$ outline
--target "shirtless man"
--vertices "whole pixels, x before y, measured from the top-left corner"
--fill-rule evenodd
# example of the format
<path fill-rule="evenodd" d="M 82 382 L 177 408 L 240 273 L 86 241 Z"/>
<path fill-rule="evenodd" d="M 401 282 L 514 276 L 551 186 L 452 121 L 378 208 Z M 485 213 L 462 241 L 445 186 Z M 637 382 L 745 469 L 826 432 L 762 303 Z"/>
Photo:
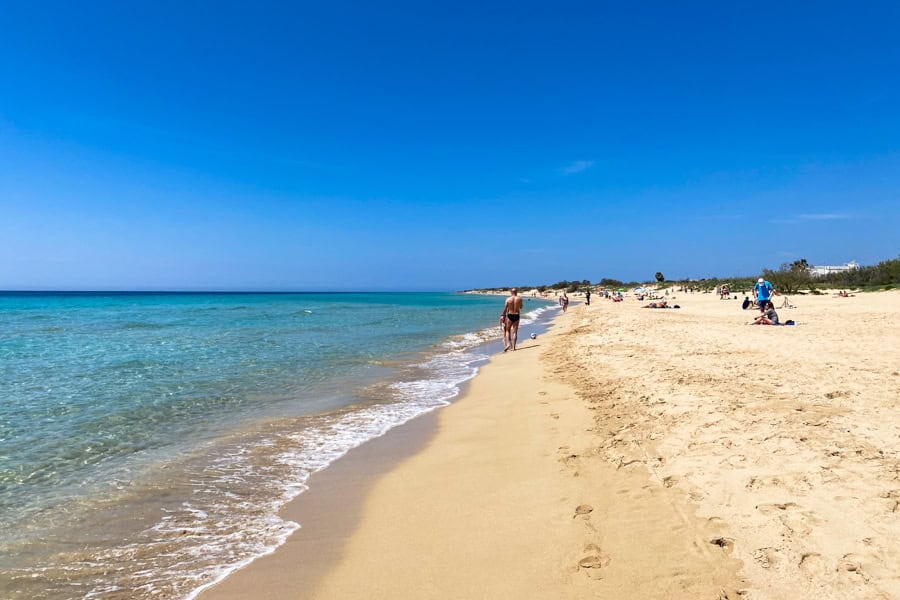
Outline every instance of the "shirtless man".
<path fill-rule="evenodd" d="M 516 350 L 517 337 L 520 317 L 523 301 L 517 294 L 517 288 L 511 289 L 511 296 L 506 299 L 503 309 L 503 316 L 505 316 L 504 325 L 504 340 L 506 344 L 504 351 Z"/>

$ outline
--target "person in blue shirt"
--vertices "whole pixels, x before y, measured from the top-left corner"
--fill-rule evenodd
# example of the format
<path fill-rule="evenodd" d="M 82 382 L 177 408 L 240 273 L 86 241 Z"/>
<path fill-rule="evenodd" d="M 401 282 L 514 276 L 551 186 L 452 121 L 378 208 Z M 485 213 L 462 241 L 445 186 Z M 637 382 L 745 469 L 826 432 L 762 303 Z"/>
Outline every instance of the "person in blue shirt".
<path fill-rule="evenodd" d="M 771 283 L 761 277 L 753 288 L 757 298 L 758 305 L 760 309 L 760 312 L 765 312 L 765 308 L 771 297 L 771 296 L 775 294 L 775 290 Z"/>

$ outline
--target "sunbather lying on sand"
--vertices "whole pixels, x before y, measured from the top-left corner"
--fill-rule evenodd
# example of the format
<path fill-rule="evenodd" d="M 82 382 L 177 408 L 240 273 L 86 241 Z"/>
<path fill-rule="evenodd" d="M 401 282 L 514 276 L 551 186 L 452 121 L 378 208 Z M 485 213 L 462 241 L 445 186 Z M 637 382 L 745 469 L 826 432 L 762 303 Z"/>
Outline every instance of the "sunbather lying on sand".
<path fill-rule="evenodd" d="M 668 308 L 667 301 L 663 300 L 659 302 L 652 302 L 648 304 L 643 306 L 642 308 Z"/>

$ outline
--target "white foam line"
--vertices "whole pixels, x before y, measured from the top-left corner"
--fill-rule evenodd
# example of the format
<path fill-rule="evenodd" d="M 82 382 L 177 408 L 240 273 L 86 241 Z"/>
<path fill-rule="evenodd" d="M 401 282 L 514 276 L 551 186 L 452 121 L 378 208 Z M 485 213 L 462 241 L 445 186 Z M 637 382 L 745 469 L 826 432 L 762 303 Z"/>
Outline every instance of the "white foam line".
<path fill-rule="evenodd" d="M 442 378 L 393 383 L 391 387 L 407 399 L 399 404 L 378 406 L 352 413 L 311 436 L 309 431 L 304 432 L 308 444 L 297 451 L 280 455 L 277 460 L 298 470 L 296 483 L 288 485 L 278 505 L 279 509 L 307 489 L 305 483 L 311 475 L 326 468 L 352 450 L 373 439 L 383 436 L 391 430 L 418 417 L 450 404 L 459 394 L 461 384 L 475 377 L 479 369 L 474 364 L 486 359 L 487 355 L 466 353 L 458 348 L 448 354 L 438 355 L 416 366 L 435 371 L 452 367 Z M 284 532 L 274 543 L 263 548 L 257 553 L 228 566 L 223 566 L 212 581 L 203 584 L 188 594 L 184 600 L 194 600 L 200 593 L 222 581 L 232 573 L 249 565 L 257 559 L 272 553 L 285 543 L 290 536 L 302 526 L 297 522 L 283 521 Z M 466 350 L 484 342 L 479 334 L 467 339 L 470 343 L 462 345 Z M 319 460 L 310 460 L 310 455 L 302 450 L 314 448 Z M 324 454 L 322 446 L 315 443 L 323 441 L 329 447 Z M 358 427 L 361 422 L 367 425 L 361 433 Z M 495 337 L 494 328 L 490 328 L 491 338 Z M 345 433 L 357 434 L 350 438 Z"/>

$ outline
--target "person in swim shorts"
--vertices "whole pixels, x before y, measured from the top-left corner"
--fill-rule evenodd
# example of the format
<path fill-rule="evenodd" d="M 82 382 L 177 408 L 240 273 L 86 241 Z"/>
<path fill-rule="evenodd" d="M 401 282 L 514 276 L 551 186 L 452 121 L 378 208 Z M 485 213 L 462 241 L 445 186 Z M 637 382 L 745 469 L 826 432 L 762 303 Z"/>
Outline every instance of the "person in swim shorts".
<path fill-rule="evenodd" d="M 505 301 L 502 314 L 505 318 L 504 325 L 504 330 L 505 352 L 511 349 L 515 351 L 516 347 L 520 316 L 523 302 L 518 296 L 516 288 L 512 288 L 511 294 Z"/>

